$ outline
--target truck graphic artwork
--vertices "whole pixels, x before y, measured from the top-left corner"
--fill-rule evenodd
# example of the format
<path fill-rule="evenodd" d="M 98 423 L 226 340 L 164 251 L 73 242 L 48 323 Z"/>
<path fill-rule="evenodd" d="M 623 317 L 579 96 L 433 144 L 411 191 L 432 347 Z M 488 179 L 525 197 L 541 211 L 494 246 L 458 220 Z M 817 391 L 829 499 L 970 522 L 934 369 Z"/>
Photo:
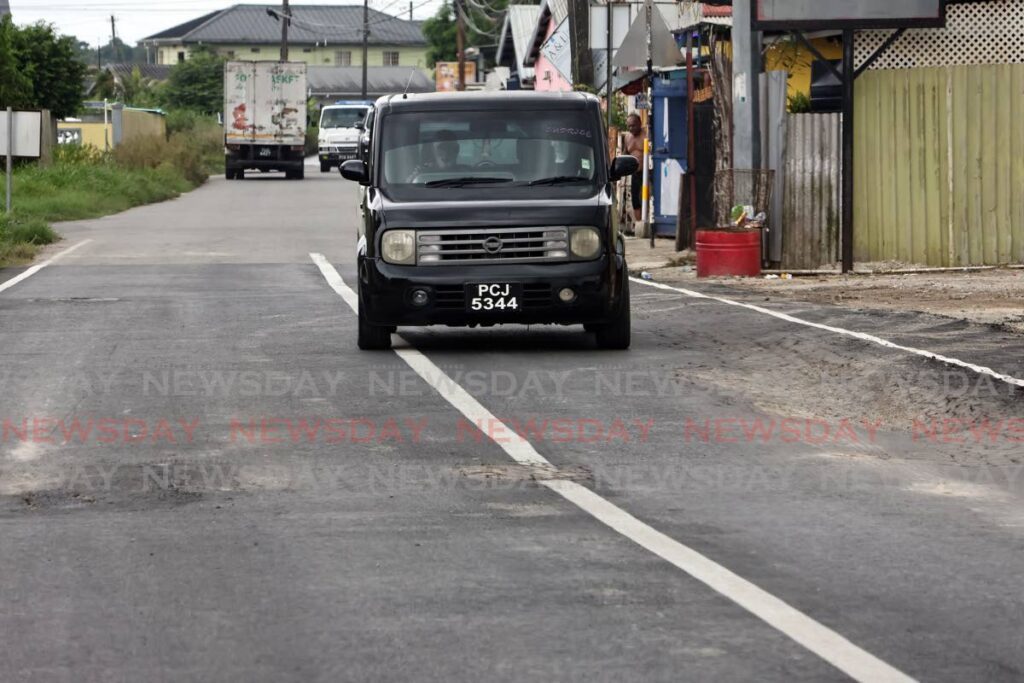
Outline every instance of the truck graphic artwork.
<path fill-rule="evenodd" d="M 237 130 L 244 130 L 249 129 L 250 125 L 246 116 L 246 104 L 241 102 L 232 112 L 232 116 L 233 120 L 232 127 Z"/>

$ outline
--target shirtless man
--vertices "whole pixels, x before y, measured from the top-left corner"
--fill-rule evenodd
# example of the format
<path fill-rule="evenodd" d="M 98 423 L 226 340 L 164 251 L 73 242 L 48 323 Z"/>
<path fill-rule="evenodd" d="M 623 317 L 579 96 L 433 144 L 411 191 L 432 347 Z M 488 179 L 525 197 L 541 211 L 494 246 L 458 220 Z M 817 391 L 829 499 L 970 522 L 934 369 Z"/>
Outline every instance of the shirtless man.
<path fill-rule="evenodd" d="M 638 223 L 642 218 L 642 186 L 645 137 L 640 116 L 633 112 L 627 118 L 627 132 L 625 138 L 626 152 L 637 159 L 640 164 L 638 171 L 631 176 L 631 191 L 632 205 L 635 219 Z"/>

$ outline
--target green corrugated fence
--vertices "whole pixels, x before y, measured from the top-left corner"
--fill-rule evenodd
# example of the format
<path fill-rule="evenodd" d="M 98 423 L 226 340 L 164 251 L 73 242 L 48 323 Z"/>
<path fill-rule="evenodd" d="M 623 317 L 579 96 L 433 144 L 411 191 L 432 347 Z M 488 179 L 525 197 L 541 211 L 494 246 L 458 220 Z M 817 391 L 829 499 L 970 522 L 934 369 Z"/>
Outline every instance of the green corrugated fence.
<path fill-rule="evenodd" d="M 934 266 L 992 265 L 1024 262 L 1024 64 L 867 71 L 857 80 L 855 120 L 855 259 L 859 262 L 895 261 Z"/>

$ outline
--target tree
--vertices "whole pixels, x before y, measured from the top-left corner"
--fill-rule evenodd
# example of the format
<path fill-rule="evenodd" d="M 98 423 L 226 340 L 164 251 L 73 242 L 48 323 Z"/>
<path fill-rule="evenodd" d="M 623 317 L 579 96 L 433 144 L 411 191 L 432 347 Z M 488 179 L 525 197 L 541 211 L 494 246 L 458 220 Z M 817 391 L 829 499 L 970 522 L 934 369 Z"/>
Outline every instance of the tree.
<path fill-rule="evenodd" d="M 167 83 L 163 90 L 163 99 L 166 107 L 188 109 L 205 113 L 212 113 L 220 111 L 223 105 L 223 78 L 224 60 L 208 49 L 199 49 L 194 51 L 189 59 L 173 66 Z"/>
<path fill-rule="evenodd" d="M 130 106 L 151 108 L 159 106 L 162 101 L 161 85 L 155 80 L 144 78 L 137 64 L 129 75 L 120 77 L 111 69 L 105 68 L 97 72 L 91 96 L 99 99 L 119 101 Z"/>
<path fill-rule="evenodd" d="M 31 80 L 24 74 L 18 62 L 14 45 L 14 35 L 18 29 L 14 26 L 10 14 L 0 18 L 0 108 L 5 108 L 9 106 L 16 109 L 30 108 L 33 104 L 33 88 Z"/>
<path fill-rule="evenodd" d="M 446 0 L 434 16 L 424 21 L 422 25 L 422 32 L 428 43 L 427 64 L 432 68 L 437 62 L 454 61 L 457 57 L 457 45 L 456 24 L 453 10 L 450 4 Z"/>
<path fill-rule="evenodd" d="M 466 12 L 466 47 L 477 45 L 493 45 L 497 42 L 509 0 L 459 0 Z M 457 28 L 454 7 L 446 0 L 434 16 L 423 22 L 422 31 L 428 43 L 427 63 L 430 67 L 439 61 L 454 61 L 457 57 Z"/>
<path fill-rule="evenodd" d="M 64 118 L 75 114 L 81 106 L 83 98 L 83 80 L 86 73 L 86 66 L 76 59 L 75 42 L 73 37 L 57 35 L 52 25 L 39 22 L 14 31 L 14 57 L 19 69 L 33 84 L 32 107 L 49 110 L 55 117 Z"/>

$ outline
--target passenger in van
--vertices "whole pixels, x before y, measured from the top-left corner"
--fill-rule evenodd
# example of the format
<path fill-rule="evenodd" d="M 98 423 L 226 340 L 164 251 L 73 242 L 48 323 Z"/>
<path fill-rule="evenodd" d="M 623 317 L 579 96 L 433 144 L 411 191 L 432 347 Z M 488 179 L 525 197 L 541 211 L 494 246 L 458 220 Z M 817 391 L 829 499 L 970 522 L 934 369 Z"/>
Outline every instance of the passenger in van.
<path fill-rule="evenodd" d="M 550 176 L 554 173 L 556 160 L 554 148 L 549 140 L 524 138 L 516 140 L 516 152 L 519 165 L 519 179 L 528 181 Z"/>

